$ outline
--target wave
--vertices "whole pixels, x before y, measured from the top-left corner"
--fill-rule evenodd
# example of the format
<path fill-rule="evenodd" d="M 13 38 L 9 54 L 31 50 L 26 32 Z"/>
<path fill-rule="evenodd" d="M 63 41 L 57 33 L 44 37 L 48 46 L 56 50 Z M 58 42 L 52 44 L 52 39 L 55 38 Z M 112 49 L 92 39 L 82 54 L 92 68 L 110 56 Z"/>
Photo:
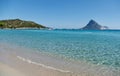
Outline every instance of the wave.
<path fill-rule="evenodd" d="M 17 58 L 23 61 L 31 64 L 38 65 L 42 67 L 54 70 L 61 72 L 67 72 L 65 73 L 69 72 L 71 71 L 61 70 L 63 69 L 57 69 L 57 68 L 46 65 L 40 63 L 34 62 L 28 59 L 26 59 L 20 56 L 17 56 Z"/>

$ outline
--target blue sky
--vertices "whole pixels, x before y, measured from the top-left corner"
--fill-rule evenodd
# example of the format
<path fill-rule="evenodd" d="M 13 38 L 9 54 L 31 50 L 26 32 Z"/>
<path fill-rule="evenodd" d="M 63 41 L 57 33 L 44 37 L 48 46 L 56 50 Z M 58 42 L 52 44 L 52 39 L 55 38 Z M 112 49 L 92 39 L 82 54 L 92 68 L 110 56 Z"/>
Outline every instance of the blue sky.
<path fill-rule="evenodd" d="M 58 28 L 80 28 L 86 25 L 90 19 L 94 19 L 96 21 L 100 24 L 106 26 L 107 26 L 114 29 L 120 29 L 120 0 L 0 0 L 0 20 L 7 19 L 12 19 L 19 18 L 25 20 L 29 20 L 34 21 L 40 24 L 42 24 L 49 27 Z"/>

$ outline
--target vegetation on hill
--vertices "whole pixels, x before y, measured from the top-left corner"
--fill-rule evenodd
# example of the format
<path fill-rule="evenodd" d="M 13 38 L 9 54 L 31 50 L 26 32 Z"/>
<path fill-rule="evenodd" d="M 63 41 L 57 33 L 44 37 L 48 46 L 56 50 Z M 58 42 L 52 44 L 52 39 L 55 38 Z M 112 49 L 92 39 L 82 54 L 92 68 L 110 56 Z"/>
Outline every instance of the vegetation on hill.
<path fill-rule="evenodd" d="M 38 24 L 34 22 L 30 21 L 26 21 L 18 19 L 11 19 L 9 20 L 0 20 L 0 27 L 1 29 L 6 28 L 16 29 L 17 28 L 34 28 L 43 29 L 48 28 L 40 24 Z"/>

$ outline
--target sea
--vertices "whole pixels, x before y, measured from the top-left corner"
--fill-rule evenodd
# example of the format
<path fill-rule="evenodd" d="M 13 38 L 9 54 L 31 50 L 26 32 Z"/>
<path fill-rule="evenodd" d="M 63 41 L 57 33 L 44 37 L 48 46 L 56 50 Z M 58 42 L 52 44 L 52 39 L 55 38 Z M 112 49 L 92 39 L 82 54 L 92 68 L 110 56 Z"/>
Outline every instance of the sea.
<path fill-rule="evenodd" d="M 57 65 L 61 68 L 68 66 L 69 66 L 74 63 L 78 66 L 80 62 L 90 63 L 88 64 L 94 65 L 98 67 L 99 66 L 111 68 L 117 70 L 119 75 L 115 75 L 118 76 L 120 75 L 120 30 L 28 30 L 30 29 L 23 30 L 1 29 L 0 32 L 0 44 L 7 44 L 12 47 L 13 46 L 15 46 L 21 48 L 29 49 L 30 50 L 25 50 L 21 53 L 22 54 L 17 56 L 19 59 L 24 60 L 24 58 L 30 59 L 32 63 L 32 61 L 33 61 L 37 63 L 41 63 L 41 61 L 47 65 L 50 63 L 52 64 L 54 61 L 54 65 L 49 65 L 52 66 Z M 43 57 L 47 59 L 48 61 L 43 62 L 45 60 L 40 58 L 42 57 L 39 55 L 44 55 Z M 75 65 L 74 70 L 77 68 L 78 69 L 81 67 L 76 67 Z M 64 62 L 64 61 L 68 63 L 68 65 L 65 63 Z M 68 67 L 71 69 L 74 67 Z M 55 70 L 59 70 L 61 71 L 63 70 L 57 69 Z M 48 56 L 49 57 L 44 57 L 44 56 Z M 50 69 L 54 69 L 56 68 L 52 68 Z M 53 61 L 50 60 L 53 59 Z M 81 64 L 83 65 L 85 63 Z M 58 65 L 59 63 L 61 65 Z M 59 66 L 63 65 L 62 66 L 62 67 Z M 71 64 L 69 63 L 72 62 Z M 21 51 L 20 49 L 19 51 Z M 42 66 L 44 66 L 43 64 Z M 90 68 L 89 66 L 88 68 Z"/>

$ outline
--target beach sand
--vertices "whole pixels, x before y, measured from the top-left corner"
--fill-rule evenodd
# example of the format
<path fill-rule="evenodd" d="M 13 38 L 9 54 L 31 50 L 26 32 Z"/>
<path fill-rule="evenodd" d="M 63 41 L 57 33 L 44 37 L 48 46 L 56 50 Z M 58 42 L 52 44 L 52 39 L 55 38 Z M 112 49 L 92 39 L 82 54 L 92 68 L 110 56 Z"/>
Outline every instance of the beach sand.
<path fill-rule="evenodd" d="M 11 65 L 7 66 L 9 65 L 7 64 L 0 63 L 0 76 L 71 76 L 70 73 L 64 73 L 49 69 L 48 69 L 41 67 L 33 65 L 26 63 L 19 61 L 21 62 L 17 61 L 16 60 L 17 64 L 15 65 Z"/>
<path fill-rule="evenodd" d="M 18 71 L 13 68 L 10 67 L 4 64 L 0 63 L 0 76 L 25 76 L 25 75 Z"/>
<path fill-rule="evenodd" d="M 1 63 L 0 64 L 0 76 L 70 76 L 70 73 L 64 73 L 57 71 L 49 69 L 35 65 L 24 62 L 23 62 L 20 60 L 15 60 L 14 64 L 10 64 L 12 63 L 8 64 L 4 63 L 5 64 Z"/>
<path fill-rule="evenodd" d="M 5 49 L 0 48 L 0 76 L 72 76 L 72 74 L 70 73 L 65 72 L 61 72 L 57 70 L 47 68 L 37 65 L 33 65 L 35 64 L 28 63 L 19 59 L 16 54 L 12 52 L 10 48 L 9 49 L 7 48 L 3 48 Z M 8 51 L 9 50 L 11 51 Z"/>
<path fill-rule="evenodd" d="M 42 67 L 32 64 L 27 63 L 20 60 L 12 57 L 13 58 L 12 63 L 14 64 L 11 64 L 11 62 L 7 63 L 6 62 L 2 63 L 0 63 L 0 76 L 70 76 L 70 73 L 64 73 L 57 71 L 49 69 Z M 6 59 L 10 59 L 10 55 L 9 58 Z"/>

